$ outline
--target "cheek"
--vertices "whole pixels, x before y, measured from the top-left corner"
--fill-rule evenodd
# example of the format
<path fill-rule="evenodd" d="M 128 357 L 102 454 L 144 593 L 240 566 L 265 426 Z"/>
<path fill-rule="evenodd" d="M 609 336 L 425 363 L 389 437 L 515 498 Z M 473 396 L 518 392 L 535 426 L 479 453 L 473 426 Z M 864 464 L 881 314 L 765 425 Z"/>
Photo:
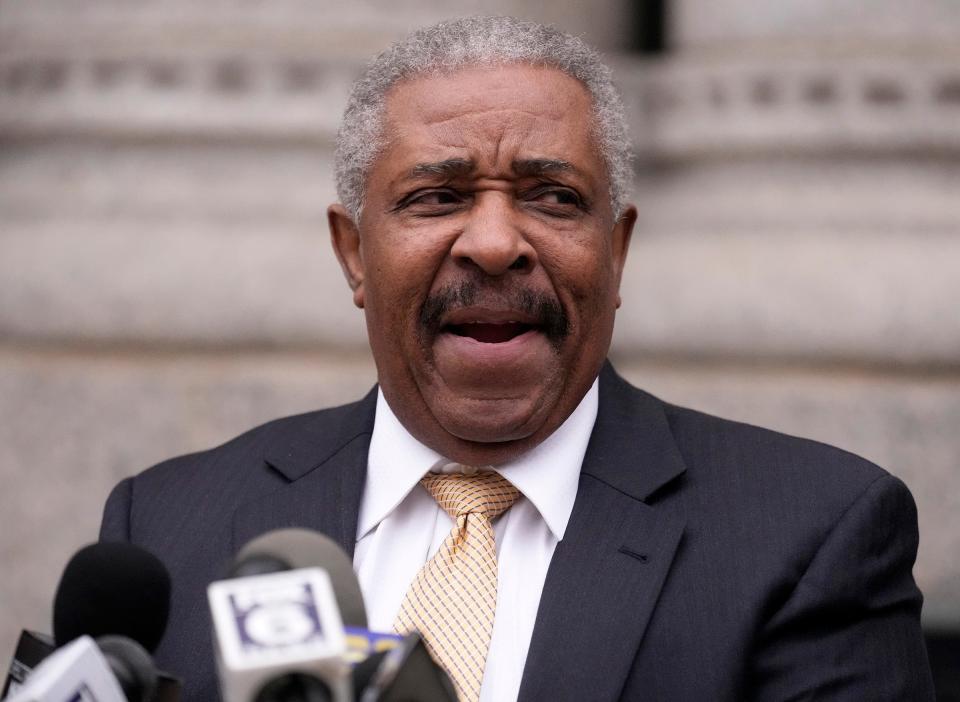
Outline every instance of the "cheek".
<path fill-rule="evenodd" d="M 398 265 L 394 267 L 383 265 L 371 271 L 366 290 L 366 307 L 368 318 L 377 325 L 380 331 L 400 332 L 405 326 L 405 320 L 417 314 L 420 303 L 420 285 L 417 281 L 417 274 L 407 266 Z"/>
<path fill-rule="evenodd" d="M 436 245 L 436 239 L 425 235 L 415 236 L 405 233 L 377 232 L 375 242 L 371 237 L 363 248 L 366 278 L 365 286 L 367 313 L 373 315 L 377 322 L 391 320 L 393 328 L 398 330 L 404 326 L 404 320 L 415 319 L 424 300 L 437 274 L 438 268 L 443 259 L 443 250 Z"/>
<path fill-rule="evenodd" d="M 572 305 L 582 318 L 578 323 L 590 327 L 596 316 L 614 307 L 616 294 L 613 263 L 611 253 L 606 246 L 598 246 L 594 240 L 593 245 L 574 248 L 567 246 L 559 249 L 544 264 L 559 295 L 568 298 L 567 302 Z"/>

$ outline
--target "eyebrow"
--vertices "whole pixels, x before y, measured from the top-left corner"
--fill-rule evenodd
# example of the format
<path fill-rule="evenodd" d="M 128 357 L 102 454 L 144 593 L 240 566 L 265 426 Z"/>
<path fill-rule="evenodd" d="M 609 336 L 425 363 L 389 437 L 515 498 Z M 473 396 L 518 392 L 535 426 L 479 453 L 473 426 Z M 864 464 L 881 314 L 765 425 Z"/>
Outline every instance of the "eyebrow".
<path fill-rule="evenodd" d="M 570 163 L 566 161 L 557 159 L 536 158 L 532 159 L 514 160 L 511 165 L 513 172 L 522 177 L 528 177 L 537 176 L 561 172 L 576 172 L 576 168 Z"/>

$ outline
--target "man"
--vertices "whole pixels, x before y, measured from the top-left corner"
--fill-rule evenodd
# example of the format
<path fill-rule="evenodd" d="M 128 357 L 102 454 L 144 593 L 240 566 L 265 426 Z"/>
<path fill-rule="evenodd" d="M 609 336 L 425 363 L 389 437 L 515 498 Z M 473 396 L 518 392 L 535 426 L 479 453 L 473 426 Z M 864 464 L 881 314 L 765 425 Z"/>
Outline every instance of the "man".
<path fill-rule="evenodd" d="M 463 700 L 925 700 L 933 697 L 919 624 L 921 598 L 910 573 L 917 547 L 915 507 L 904 485 L 880 469 L 839 450 L 670 406 L 624 383 L 606 362 L 635 210 L 624 202 L 630 166 L 623 112 L 608 70 L 582 41 L 551 29 L 506 18 L 471 18 L 423 29 L 382 53 L 355 85 L 338 139 L 337 178 L 341 202 L 328 210 L 332 242 L 358 306 L 364 310 L 380 386 L 360 403 L 269 423 L 209 452 L 173 459 L 117 486 L 107 504 L 101 537 L 139 542 L 167 562 L 175 583 L 170 627 L 157 655 L 160 662 L 187 680 L 186 700 L 215 699 L 204 587 L 245 540 L 273 528 L 298 525 L 326 532 L 353 555 L 373 629 L 423 630 L 435 658 L 451 673 Z M 465 486 L 482 503 L 501 502 L 495 511 L 452 508 L 453 494 Z"/>

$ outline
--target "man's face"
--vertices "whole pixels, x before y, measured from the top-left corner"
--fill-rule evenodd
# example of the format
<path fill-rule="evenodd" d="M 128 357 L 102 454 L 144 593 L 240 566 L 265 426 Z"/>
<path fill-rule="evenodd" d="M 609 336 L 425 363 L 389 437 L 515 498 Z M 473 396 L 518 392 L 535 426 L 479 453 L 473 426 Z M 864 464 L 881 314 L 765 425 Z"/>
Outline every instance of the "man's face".
<path fill-rule="evenodd" d="M 497 464 L 528 450 L 550 435 L 574 410 L 597 375 L 608 350 L 619 296 L 619 282 L 635 213 L 631 207 L 618 222 L 613 222 L 606 171 L 592 134 L 591 96 L 580 82 L 552 68 L 514 65 L 463 69 L 448 75 L 417 78 L 397 84 L 386 97 L 385 148 L 369 174 L 358 228 L 339 205 L 329 208 L 333 244 L 353 289 L 355 303 L 365 311 L 369 337 L 384 396 L 405 427 L 421 441 L 451 459 L 472 465 Z"/>

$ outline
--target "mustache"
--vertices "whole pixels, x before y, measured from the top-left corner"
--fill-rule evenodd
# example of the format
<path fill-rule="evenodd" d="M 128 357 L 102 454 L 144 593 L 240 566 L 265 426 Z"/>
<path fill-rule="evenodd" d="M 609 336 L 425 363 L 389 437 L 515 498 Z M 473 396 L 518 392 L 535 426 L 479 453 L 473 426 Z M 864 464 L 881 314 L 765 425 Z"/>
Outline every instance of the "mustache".
<path fill-rule="evenodd" d="M 495 290 L 486 285 L 482 287 L 475 282 L 468 280 L 442 289 L 428 297 L 421 307 L 419 317 L 419 326 L 422 332 L 429 336 L 435 335 L 441 331 L 441 321 L 447 313 L 458 308 L 487 304 L 498 307 L 504 307 L 522 312 L 536 319 L 540 329 L 554 346 L 558 346 L 570 333 L 569 319 L 564 309 L 556 299 L 544 293 L 523 287 L 507 290 Z"/>

